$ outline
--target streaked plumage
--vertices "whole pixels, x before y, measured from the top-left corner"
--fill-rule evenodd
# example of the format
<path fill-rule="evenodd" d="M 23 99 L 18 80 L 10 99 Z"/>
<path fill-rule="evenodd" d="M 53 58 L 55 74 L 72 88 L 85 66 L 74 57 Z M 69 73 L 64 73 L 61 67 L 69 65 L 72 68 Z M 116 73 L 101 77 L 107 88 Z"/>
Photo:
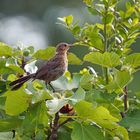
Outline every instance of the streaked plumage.
<path fill-rule="evenodd" d="M 56 53 L 54 57 L 45 63 L 42 67 L 38 69 L 36 73 L 25 76 L 10 83 L 10 87 L 11 85 L 13 90 L 20 88 L 24 83 L 30 79 L 34 79 L 33 80 L 37 79 L 44 80 L 47 84 L 50 83 L 50 82 L 55 80 L 64 74 L 67 69 L 68 66 L 67 53 L 68 50 L 71 45 L 66 43 L 61 43 L 57 45 Z"/>

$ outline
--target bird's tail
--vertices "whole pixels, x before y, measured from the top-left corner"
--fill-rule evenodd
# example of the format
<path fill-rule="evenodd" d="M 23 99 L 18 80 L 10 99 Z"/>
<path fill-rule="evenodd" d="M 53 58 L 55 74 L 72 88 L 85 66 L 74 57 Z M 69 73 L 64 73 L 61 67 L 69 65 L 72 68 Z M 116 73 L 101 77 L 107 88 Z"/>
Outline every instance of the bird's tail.
<path fill-rule="evenodd" d="M 18 79 L 14 81 L 9 84 L 12 88 L 12 90 L 16 90 L 20 88 L 23 84 L 29 80 L 29 79 L 34 78 L 35 74 L 32 74 L 25 76 Z"/>

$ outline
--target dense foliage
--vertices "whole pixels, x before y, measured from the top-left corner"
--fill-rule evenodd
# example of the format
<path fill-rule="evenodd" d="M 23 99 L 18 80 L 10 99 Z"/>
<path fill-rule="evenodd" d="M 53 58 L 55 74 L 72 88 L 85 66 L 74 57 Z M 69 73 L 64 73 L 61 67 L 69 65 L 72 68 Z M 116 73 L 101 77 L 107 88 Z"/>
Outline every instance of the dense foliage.
<path fill-rule="evenodd" d="M 128 88 L 128 84 L 133 81 L 133 74 L 139 70 L 140 62 L 140 53 L 132 53 L 133 44 L 140 34 L 140 24 L 139 20 L 140 16 L 140 2 L 137 0 L 133 0 L 131 3 L 127 1 L 125 10 L 119 10 L 118 5 L 120 1 L 118 0 L 86 0 L 82 1 L 86 4 L 89 13 L 100 18 L 99 23 L 86 23 L 82 27 L 78 25 L 78 23 L 73 21 L 73 16 L 71 15 L 59 19 L 64 26 L 75 36 L 75 46 L 86 46 L 89 53 L 84 56 L 82 60 L 72 53 L 68 53 L 69 64 L 80 65 L 88 62 L 89 66 L 83 69 L 78 73 L 74 73 L 66 72 L 64 76 L 51 83 L 56 91 L 53 94 L 51 87 L 45 85 L 44 81 L 37 80 L 28 82 L 18 90 L 12 91 L 9 85 L 10 82 L 26 74 L 35 72 L 42 62 L 41 60 L 47 60 L 54 56 L 55 48 L 50 46 L 43 50 L 39 50 L 35 52 L 33 46 L 26 47 L 22 45 L 13 48 L 3 43 L 0 43 L 0 115 L 0 137 L 3 140 L 7 139 L 28 140 L 42 140 L 49 139 L 52 135 L 56 135 L 58 140 L 113 140 L 111 139 L 120 140 L 140 140 L 140 97 L 139 93 L 132 95 Z M 102 72 L 100 73 L 95 71 L 93 64 L 98 65 Z"/>

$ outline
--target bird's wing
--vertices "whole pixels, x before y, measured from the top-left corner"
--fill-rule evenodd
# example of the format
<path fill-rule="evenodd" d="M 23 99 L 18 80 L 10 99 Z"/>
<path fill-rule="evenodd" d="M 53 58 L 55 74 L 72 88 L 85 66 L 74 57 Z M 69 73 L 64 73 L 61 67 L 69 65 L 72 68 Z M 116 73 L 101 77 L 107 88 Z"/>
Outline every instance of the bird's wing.
<path fill-rule="evenodd" d="M 60 66 L 60 62 L 59 64 L 58 60 L 53 59 L 49 61 L 39 69 L 38 70 L 36 73 L 35 78 L 40 79 L 42 79 L 43 76 L 48 74 L 49 72 L 54 70 Z"/>

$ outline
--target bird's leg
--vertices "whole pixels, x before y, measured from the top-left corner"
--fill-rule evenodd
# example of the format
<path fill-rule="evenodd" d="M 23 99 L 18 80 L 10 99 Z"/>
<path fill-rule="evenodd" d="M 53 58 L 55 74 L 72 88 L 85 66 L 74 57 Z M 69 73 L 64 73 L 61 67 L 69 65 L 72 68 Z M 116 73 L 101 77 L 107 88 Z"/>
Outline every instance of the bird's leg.
<path fill-rule="evenodd" d="M 52 88 L 53 92 L 55 92 L 55 90 L 51 84 L 52 83 L 48 83 L 51 88 Z"/>

